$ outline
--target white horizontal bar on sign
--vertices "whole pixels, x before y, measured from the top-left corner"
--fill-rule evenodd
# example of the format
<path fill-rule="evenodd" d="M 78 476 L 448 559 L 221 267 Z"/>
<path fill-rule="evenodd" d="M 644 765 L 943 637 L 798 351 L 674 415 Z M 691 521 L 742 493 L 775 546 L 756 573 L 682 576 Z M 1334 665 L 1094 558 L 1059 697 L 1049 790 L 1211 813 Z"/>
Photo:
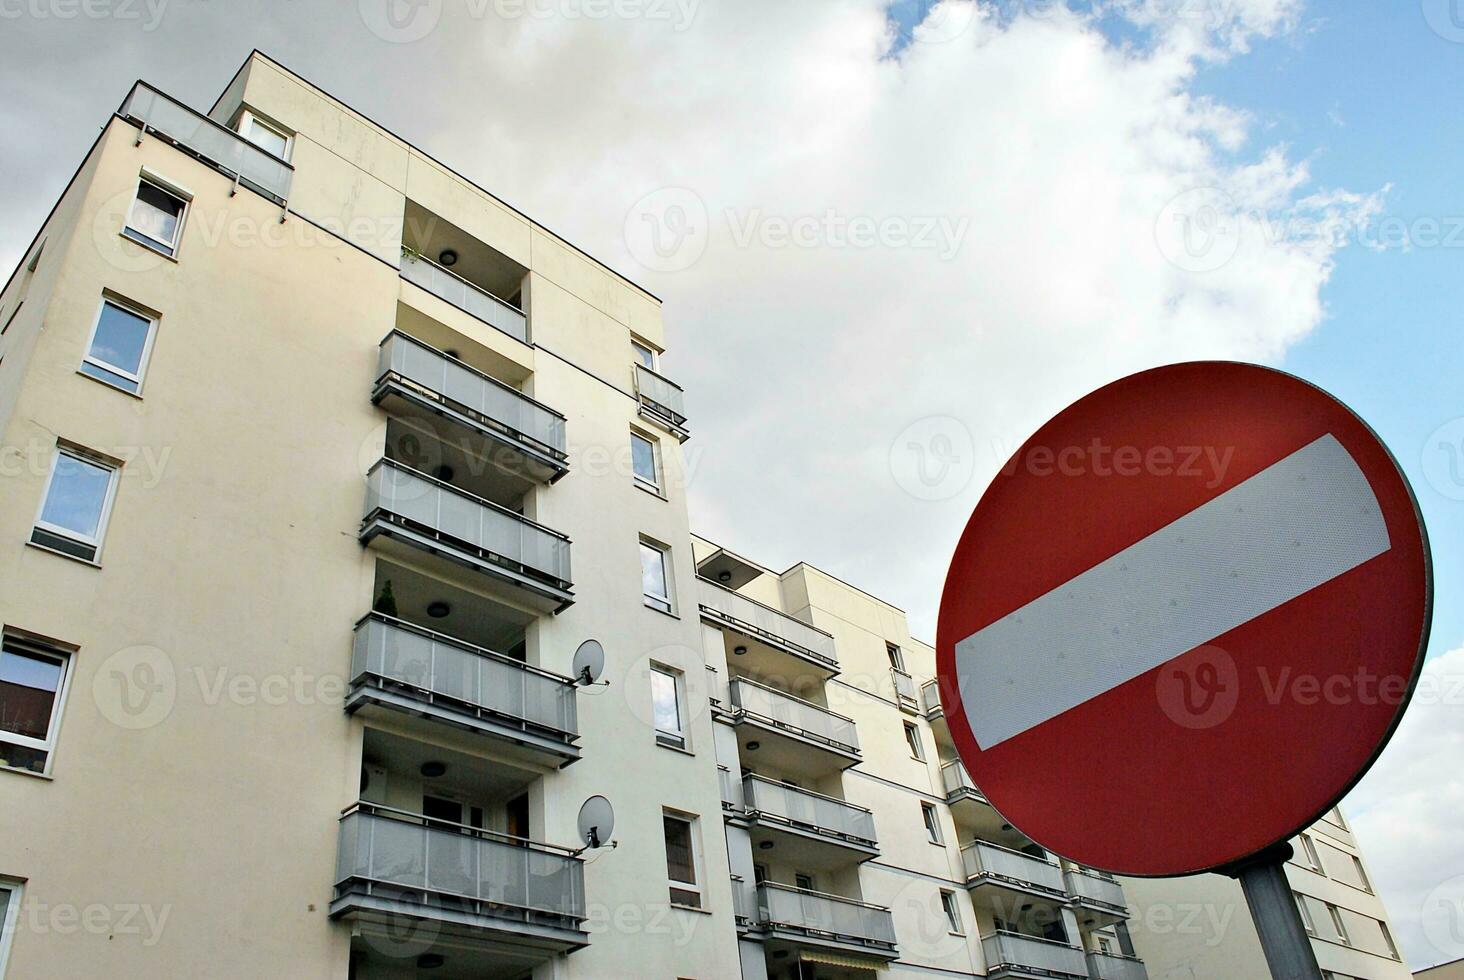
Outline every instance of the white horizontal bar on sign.
<path fill-rule="evenodd" d="M 986 750 L 1059 715 L 1260 616 L 1387 551 L 1391 547 L 1379 503 L 1357 463 L 1333 435 L 1327 434 L 1152 534 L 956 644 L 955 661 L 961 700 L 979 747 Z"/>

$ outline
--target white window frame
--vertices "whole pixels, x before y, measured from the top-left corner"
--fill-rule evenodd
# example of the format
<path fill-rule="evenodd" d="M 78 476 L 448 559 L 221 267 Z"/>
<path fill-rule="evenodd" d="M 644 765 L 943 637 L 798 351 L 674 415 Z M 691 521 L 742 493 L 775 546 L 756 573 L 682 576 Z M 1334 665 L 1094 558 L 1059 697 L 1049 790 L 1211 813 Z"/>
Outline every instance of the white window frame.
<path fill-rule="evenodd" d="M 1402 960 L 1397 946 L 1387 922 L 1378 920 L 1381 935 L 1389 951 L 1389 956 L 1395 960 Z"/>
<path fill-rule="evenodd" d="M 670 889 L 691 893 L 697 896 L 697 903 L 691 907 L 701 910 L 706 910 L 705 892 L 701 881 L 705 877 L 703 868 L 701 846 L 699 839 L 699 818 L 695 815 L 672 809 L 663 808 L 663 822 L 669 819 L 686 825 L 690 844 L 692 873 L 698 880 L 691 883 L 679 881 L 670 877 L 669 864 L 669 853 L 667 853 L 668 875 L 667 880 L 669 894 Z M 665 841 L 663 828 L 663 848 L 669 847 L 669 841 Z M 686 903 L 672 902 L 677 906 L 682 906 Z"/>
<path fill-rule="evenodd" d="M 1323 872 L 1323 867 L 1319 853 L 1314 842 L 1309 835 L 1303 833 L 1298 835 L 1302 846 L 1302 851 L 1306 865 L 1314 871 Z"/>
<path fill-rule="evenodd" d="M 71 651 L 36 640 L 28 642 L 18 642 L 17 646 L 24 646 L 27 653 L 49 657 L 60 662 L 61 673 L 45 739 L 37 739 L 16 733 L 0 728 L 0 741 L 46 753 L 46 759 L 41 775 L 50 775 L 53 765 L 64 711 L 75 662 L 75 657 Z M 5 636 L 1 645 L 8 645 L 13 641 L 20 641 L 24 639 L 12 633 Z M 17 771 L 31 774 L 31 770 L 0 765 L 0 770 Z M 4 955 L 0 952 L 0 976 L 3 976 Z"/>
<path fill-rule="evenodd" d="M 1326 903 L 1329 914 L 1333 924 L 1334 928 L 1338 935 L 1338 941 L 1344 945 L 1351 946 L 1352 942 L 1341 914 L 1341 910 L 1336 906 L 1330 903 Z"/>
<path fill-rule="evenodd" d="M 961 915 L 958 901 L 954 892 L 946 889 L 939 889 L 941 906 L 947 920 L 949 932 L 953 935 L 965 935 L 963 919 Z"/>
<path fill-rule="evenodd" d="M 284 155 L 278 158 L 288 163 L 291 160 L 295 135 L 278 124 L 261 117 L 247 108 L 241 110 L 235 130 L 238 135 L 257 148 L 273 156 L 272 152 L 249 137 L 250 126 L 258 125 L 284 139 L 285 143 Z"/>
<path fill-rule="evenodd" d="M 886 642 L 886 648 L 887 656 L 890 662 L 891 667 L 902 672 L 906 672 L 905 661 L 902 648 L 897 644 Z"/>
<path fill-rule="evenodd" d="M 1368 874 L 1359 856 L 1353 854 L 1349 854 L 1360 883 L 1360 889 L 1372 894 L 1374 890 Z"/>
<path fill-rule="evenodd" d="M 58 443 L 41 497 L 33 527 L 96 549 L 90 560 L 69 555 L 93 563 L 99 563 L 117 492 L 121 469 L 119 465 L 71 445 Z M 42 518 L 52 489 L 60 458 L 63 454 L 86 464 L 110 470 L 110 477 L 98 522 L 98 527 L 94 538 L 85 537 L 70 529 L 51 524 Z"/>
<path fill-rule="evenodd" d="M 23 898 L 24 883 L 10 879 L 0 879 L 0 890 L 8 893 L 4 916 L 0 918 L 0 977 L 4 977 L 17 924 L 20 906 Z"/>
<path fill-rule="evenodd" d="M 1099 948 L 1099 952 L 1104 955 L 1112 955 L 1113 948 L 1111 940 L 1107 937 L 1103 936 L 1097 936 L 1096 940 Z"/>
<path fill-rule="evenodd" d="M 910 751 L 913 759 L 924 762 L 925 758 L 918 727 L 912 723 L 902 721 L 906 744 Z"/>
<path fill-rule="evenodd" d="M 944 841 L 940 826 L 939 813 L 933 804 L 922 801 L 920 803 L 923 824 L 926 830 L 929 843 L 943 845 Z"/>
<path fill-rule="evenodd" d="M 643 364 L 641 358 L 636 356 L 633 362 L 654 372 L 659 372 L 659 351 L 648 343 L 632 335 L 631 340 L 633 351 L 644 351 L 649 354 L 650 365 Z"/>
<path fill-rule="evenodd" d="M 662 596 L 648 591 L 644 573 L 644 565 L 642 559 L 642 582 L 643 602 L 647 607 L 671 615 L 675 615 L 675 605 L 673 593 L 670 548 L 645 538 L 639 540 L 640 550 L 637 554 L 643 556 L 644 550 L 648 549 L 659 554 L 662 565 L 663 580 L 665 584 L 666 595 Z"/>
<path fill-rule="evenodd" d="M 649 669 L 651 676 L 652 717 L 657 743 L 684 750 L 689 749 L 689 741 L 686 730 L 685 706 L 685 680 L 682 672 L 661 664 L 652 662 Z M 655 674 L 669 679 L 673 695 L 678 727 L 676 731 L 666 731 L 660 727 L 659 719 L 655 717 Z"/>
<path fill-rule="evenodd" d="M 1314 919 L 1305 898 L 1301 893 L 1293 891 L 1293 895 L 1306 932 L 1310 936 L 1317 936 Z"/>
<path fill-rule="evenodd" d="M 87 377 L 106 385 L 140 397 L 161 317 L 133 303 L 109 292 L 104 292 L 87 342 L 82 364 L 90 364 L 107 372 L 129 379 L 137 384 L 137 390 L 133 392 L 115 385 L 103 378 L 81 372 Z M 148 323 L 148 332 L 136 374 L 92 356 L 91 351 L 96 339 L 103 313 L 107 305 L 111 305 L 125 312 L 146 319 Z"/>
<path fill-rule="evenodd" d="M 660 445 L 658 440 L 633 427 L 630 432 L 631 442 L 631 469 L 633 478 L 636 484 L 659 495 L 662 493 L 662 463 Z M 651 450 L 651 455 L 653 479 L 649 481 L 635 470 L 634 441 L 638 439 L 648 444 Z"/>
<path fill-rule="evenodd" d="M 192 205 L 192 195 L 148 171 L 144 171 L 139 177 L 123 228 L 123 236 L 168 257 L 176 260 L 181 247 L 181 240 Z M 178 217 L 173 242 L 164 242 L 134 227 L 132 223 L 138 203 L 140 190 L 143 184 L 147 184 L 178 201 L 183 205 Z"/>

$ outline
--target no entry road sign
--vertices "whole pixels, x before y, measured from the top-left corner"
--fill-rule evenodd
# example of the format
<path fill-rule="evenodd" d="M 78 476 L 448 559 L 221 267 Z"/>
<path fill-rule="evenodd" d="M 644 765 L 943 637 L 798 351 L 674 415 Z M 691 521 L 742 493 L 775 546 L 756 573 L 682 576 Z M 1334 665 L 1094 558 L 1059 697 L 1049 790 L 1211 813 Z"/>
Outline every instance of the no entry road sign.
<path fill-rule="evenodd" d="M 1411 490 L 1387 449 L 1364 423 L 1330 395 L 1290 375 L 1245 363 L 1202 362 L 1161 367 L 1115 382 L 1083 398 L 1043 426 L 1002 469 L 980 501 L 955 551 L 941 604 L 937 646 L 941 691 L 955 744 L 975 783 L 1009 822 L 1050 850 L 1092 867 L 1133 875 L 1177 875 L 1229 866 L 1295 834 L 1335 804 L 1367 769 L 1391 735 L 1416 681 L 1428 632 L 1431 590 L 1427 541 Z"/>

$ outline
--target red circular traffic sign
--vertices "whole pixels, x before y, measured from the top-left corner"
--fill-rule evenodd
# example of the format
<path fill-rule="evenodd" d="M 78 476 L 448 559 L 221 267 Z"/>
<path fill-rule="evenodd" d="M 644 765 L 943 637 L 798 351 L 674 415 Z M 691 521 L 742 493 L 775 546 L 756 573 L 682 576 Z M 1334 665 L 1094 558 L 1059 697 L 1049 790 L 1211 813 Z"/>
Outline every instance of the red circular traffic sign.
<path fill-rule="evenodd" d="M 1163 367 L 1124 378 L 1080 399 L 1037 431 L 994 478 L 962 534 L 947 577 L 938 625 L 937 665 L 951 735 L 972 779 L 1005 819 L 1047 849 L 1092 867 L 1130 875 L 1178 875 L 1220 868 L 1293 836 L 1338 802 L 1378 756 L 1402 714 L 1421 667 L 1430 618 L 1431 580 L 1427 540 L 1411 489 L 1387 449 L 1365 423 L 1329 394 L 1288 374 L 1246 363 L 1198 362 Z"/>

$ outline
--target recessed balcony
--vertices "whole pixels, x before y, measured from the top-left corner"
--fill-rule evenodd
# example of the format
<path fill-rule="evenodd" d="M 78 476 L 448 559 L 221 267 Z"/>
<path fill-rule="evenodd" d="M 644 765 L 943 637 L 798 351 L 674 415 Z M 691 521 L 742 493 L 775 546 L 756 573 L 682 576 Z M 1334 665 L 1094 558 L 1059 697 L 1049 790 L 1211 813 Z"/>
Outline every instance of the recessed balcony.
<path fill-rule="evenodd" d="M 340 822 L 337 867 L 329 917 L 354 924 L 354 945 L 366 959 L 388 959 L 381 951 L 406 945 L 415 956 L 417 945 L 444 959 L 472 958 L 484 964 L 475 976 L 520 975 L 496 970 L 506 962 L 520 970 L 588 945 L 582 862 L 572 850 L 431 818 L 393 808 L 361 802 L 346 810 Z M 448 958 L 435 951 L 444 949 L 455 951 Z"/>
<path fill-rule="evenodd" d="M 745 678 L 734 678 L 729 685 L 728 717 L 735 727 L 742 756 L 748 768 L 762 766 L 813 778 L 846 769 L 858 763 L 861 759 L 854 721 L 820 706 Z"/>
<path fill-rule="evenodd" d="M 838 673 L 838 662 L 832 635 L 765 604 L 702 577 L 698 577 L 698 600 L 702 619 L 723 631 L 729 666 L 765 677 L 807 678 L 820 683 Z"/>
<path fill-rule="evenodd" d="M 643 418 L 667 430 L 683 442 L 690 436 L 686 426 L 687 417 L 685 413 L 683 389 L 665 377 L 641 364 L 634 364 L 635 389 L 638 405 L 638 414 Z"/>
<path fill-rule="evenodd" d="M 461 566 L 482 573 L 480 584 L 497 596 L 542 612 L 556 612 L 573 603 L 570 573 L 570 539 L 519 514 L 393 460 L 383 458 L 367 474 L 367 499 L 360 537 L 366 543 L 396 557 L 426 554 L 446 567 Z"/>
<path fill-rule="evenodd" d="M 772 956 L 785 949 L 813 948 L 850 957 L 854 961 L 867 962 L 866 969 L 873 969 L 899 956 L 890 909 L 843 897 L 762 881 L 756 888 L 755 928 L 762 932 L 768 953 Z M 855 966 L 857 962 L 847 961 L 844 965 Z"/>
<path fill-rule="evenodd" d="M 1114 878 L 1094 871 L 1069 868 L 1065 873 L 1067 890 L 1072 894 L 1074 911 L 1082 929 L 1100 928 L 1128 918 L 1130 914 L 1122 887 Z"/>
<path fill-rule="evenodd" d="M 552 483 L 569 471 L 564 417 L 513 388 L 454 357 L 400 331 L 394 331 L 382 341 L 372 400 L 396 417 L 430 425 L 440 419 L 459 428 L 475 446 L 476 454 L 535 483 Z"/>
<path fill-rule="evenodd" d="M 838 799 L 749 773 L 742 781 L 742 815 L 747 822 L 752 843 L 758 853 L 768 852 L 780 862 L 788 863 L 807 871 L 825 871 L 870 859 L 879 855 L 873 817 L 869 810 Z"/>
<path fill-rule="evenodd" d="M 1068 944 L 1010 932 L 999 931 L 982 938 L 982 946 L 986 964 L 986 976 L 995 980 L 1051 980 L 1055 978 L 1072 978 L 1084 980 L 1088 977 L 1088 963 L 1083 951 Z"/>
<path fill-rule="evenodd" d="M 1089 980 L 1148 980 L 1148 975 L 1142 960 L 1136 957 L 1093 951 L 1086 954 Z"/>
<path fill-rule="evenodd" d="M 999 913 L 998 917 L 1006 921 L 1016 921 L 1022 913 L 1029 911 L 1034 902 L 1047 906 L 1062 906 L 1068 903 L 1063 870 L 1054 859 L 1040 857 L 982 840 L 977 840 L 964 845 L 961 850 L 968 888 L 974 900 L 979 901 Z"/>
<path fill-rule="evenodd" d="M 404 281 L 418 287 L 481 322 L 527 345 L 529 336 L 528 319 L 523 310 L 496 295 L 488 289 L 454 272 L 423 254 L 404 248 L 400 268 L 400 277 Z"/>
<path fill-rule="evenodd" d="M 346 712 L 405 714 L 427 726 L 447 725 L 494 740 L 511 758 L 559 768 L 578 760 L 576 687 L 570 679 L 539 669 L 509 657 L 392 617 L 373 612 L 357 624 L 353 649 L 350 685 L 345 703 Z"/>

